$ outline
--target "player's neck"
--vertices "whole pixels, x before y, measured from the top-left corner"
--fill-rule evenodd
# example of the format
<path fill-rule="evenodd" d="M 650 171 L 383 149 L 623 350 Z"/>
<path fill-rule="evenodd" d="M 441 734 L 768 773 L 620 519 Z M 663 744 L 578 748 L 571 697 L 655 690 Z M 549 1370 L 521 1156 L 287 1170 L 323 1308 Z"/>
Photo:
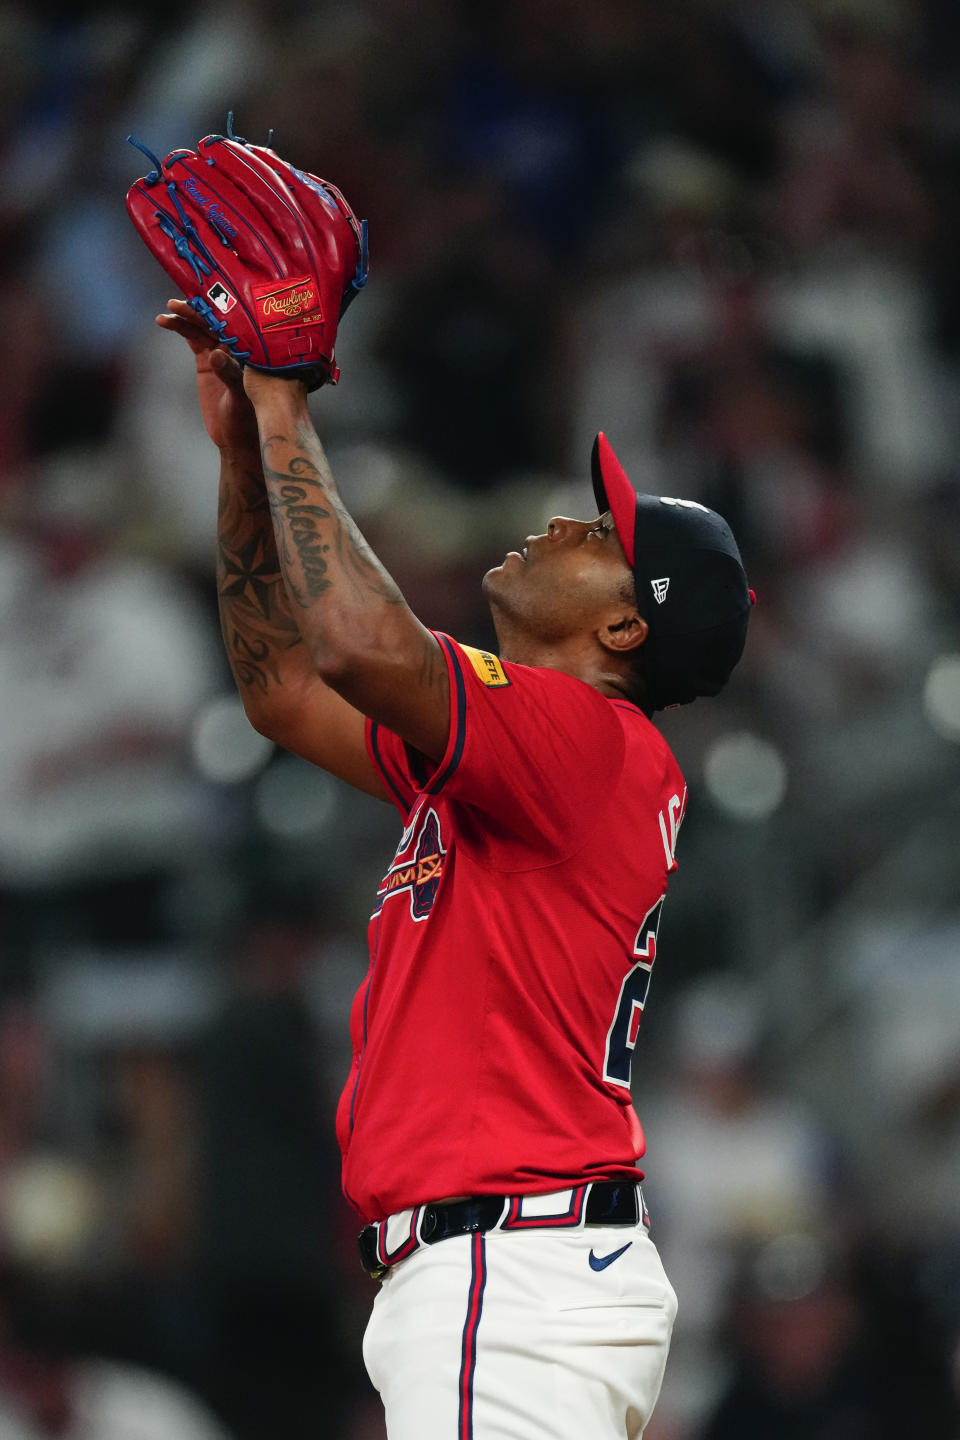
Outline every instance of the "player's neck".
<path fill-rule="evenodd" d="M 584 637 L 576 636 L 563 641 L 552 642 L 517 631 L 499 634 L 499 651 L 501 659 L 520 664 L 555 669 L 592 685 L 603 694 L 611 698 L 627 695 L 626 680 L 611 668 L 608 657 Z"/>

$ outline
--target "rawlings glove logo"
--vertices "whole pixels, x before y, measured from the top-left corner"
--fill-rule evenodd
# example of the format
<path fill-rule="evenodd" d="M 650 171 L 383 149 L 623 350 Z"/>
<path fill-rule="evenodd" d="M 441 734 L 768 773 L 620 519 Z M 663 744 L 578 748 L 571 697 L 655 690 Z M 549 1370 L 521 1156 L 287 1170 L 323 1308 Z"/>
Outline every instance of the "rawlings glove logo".
<path fill-rule="evenodd" d="M 312 289 L 281 296 L 271 296 L 263 302 L 263 312 L 265 316 L 276 315 L 281 315 L 289 317 L 298 315 L 314 306 L 315 298 Z"/>
<path fill-rule="evenodd" d="M 256 303 L 261 323 L 264 329 L 274 328 L 295 321 L 299 324 L 311 324 L 321 322 L 323 317 L 319 309 L 319 298 L 316 285 L 309 276 L 300 278 L 281 287 L 274 285 L 256 296 Z"/>

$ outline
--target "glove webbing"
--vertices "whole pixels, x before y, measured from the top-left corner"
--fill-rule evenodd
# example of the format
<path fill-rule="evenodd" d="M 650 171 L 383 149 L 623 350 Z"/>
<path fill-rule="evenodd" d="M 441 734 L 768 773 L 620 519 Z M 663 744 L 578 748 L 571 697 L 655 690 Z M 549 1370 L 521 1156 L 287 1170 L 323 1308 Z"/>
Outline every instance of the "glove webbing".
<path fill-rule="evenodd" d="M 241 361 L 249 358 L 252 352 L 248 350 L 240 350 L 236 348 L 239 342 L 239 337 L 226 335 L 227 323 L 226 318 L 219 318 L 213 306 L 202 295 L 198 295 L 187 302 L 201 317 L 210 328 L 215 331 L 220 342 L 231 350 L 237 360 Z"/>

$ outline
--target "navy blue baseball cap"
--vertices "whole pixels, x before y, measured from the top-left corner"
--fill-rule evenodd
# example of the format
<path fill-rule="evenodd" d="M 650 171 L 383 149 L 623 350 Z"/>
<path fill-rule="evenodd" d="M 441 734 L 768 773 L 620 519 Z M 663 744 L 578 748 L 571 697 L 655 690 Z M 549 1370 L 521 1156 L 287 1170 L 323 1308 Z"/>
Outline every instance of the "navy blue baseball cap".
<path fill-rule="evenodd" d="M 744 650 L 749 616 L 755 597 L 749 588 L 740 553 L 729 526 L 719 514 L 697 502 L 637 493 L 604 434 L 598 433 L 592 451 L 592 483 L 600 513 L 609 510 L 635 580 L 638 609 L 650 628 L 643 648 L 644 664 L 654 709 L 717 694 L 726 683 Z"/>

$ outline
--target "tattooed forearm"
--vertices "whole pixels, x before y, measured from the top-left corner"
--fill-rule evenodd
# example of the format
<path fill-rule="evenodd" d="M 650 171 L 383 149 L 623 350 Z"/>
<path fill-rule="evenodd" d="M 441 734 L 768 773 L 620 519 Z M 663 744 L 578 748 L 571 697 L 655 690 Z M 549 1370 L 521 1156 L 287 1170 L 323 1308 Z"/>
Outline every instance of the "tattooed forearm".
<path fill-rule="evenodd" d="M 307 610 L 323 594 L 337 586 L 348 603 L 360 609 L 368 609 L 372 601 L 400 605 L 404 603 L 399 590 L 374 555 L 341 502 L 329 472 L 323 473 L 299 448 L 302 438 L 301 427 L 295 427 L 291 434 L 274 433 L 263 441 L 264 472 L 274 519 L 279 555 L 288 592 L 296 604 Z"/>
<path fill-rule="evenodd" d="M 265 377 L 248 370 L 243 381 L 257 416 L 263 477 L 269 501 L 278 563 L 288 603 L 317 678 L 358 714 L 387 726 L 433 759 L 442 758 L 449 734 L 449 690 L 446 663 L 440 641 L 422 625 L 344 507 L 311 418 L 304 386 L 284 379 Z M 246 658 L 262 672 L 268 659 Z M 259 672 L 250 683 L 260 683 Z"/>
<path fill-rule="evenodd" d="M 397 607 L 406 603 L 395 583 L 379 563 L 350 517 L 341 511 L 348 523 L 338 528 L 335 540 L 337 555 L 346 575 L 359 587 L 368 591 L 370 595 Z"/>
<path fill-rule="evenodd" d="M 301 565 L 307 595 L 315 599 L 333 583 L 327 577 L 327 563 L 324 556 L 331 546 L 324 542 L 318 528 L 318 522 L 331 519 L 329 510 L 320 505 L 307 503 L 309 498 L 307 489 L 302 485 L 287 482 L 279 485 L 272 504 L 285 516 L 287 530 Z"/>
<path fill-rule="evenodd" d="M 222 634 L 229 663 L 242 696 L 265 695 L 273 688 L 282 686 L 286 680 L 313 672 L 286 594 L 273 533 L 267 496 L 260 471 L 233 464 L 225 458 L 221 468 L 221 487 L 218 520 L 218 596 Z"/>
<path fill-rule="evenodd" d="M 262 693 L 266 693 L 271 683 L 282 684 L 282 677 L 268 641 L 242 632 L 237 628 L 232 635 L 225 633 L 224 637 L 234 674 L 243 687 L 255 688 Z"/>

